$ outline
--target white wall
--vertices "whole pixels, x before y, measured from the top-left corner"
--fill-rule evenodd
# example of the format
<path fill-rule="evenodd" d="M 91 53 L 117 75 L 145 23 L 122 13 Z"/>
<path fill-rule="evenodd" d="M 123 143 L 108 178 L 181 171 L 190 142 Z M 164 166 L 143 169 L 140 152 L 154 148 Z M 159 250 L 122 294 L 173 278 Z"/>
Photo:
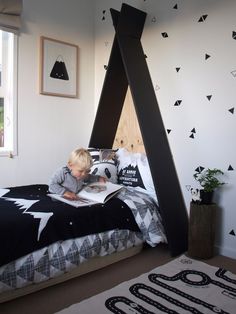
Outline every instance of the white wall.
<path fill-rule="evenodd" d="M 224 180 L 228 183 L 217 192 L 216 199 L 221 208 L 218 214 L 217 235 L 216 244 L 222 254 L 236 258 L 236 237 L 230 233 L 236 232 L 235 190 L 236 176 L 235 172 L 236 166 L 235 136 L 236 132 L 236 112 L 232 114 L 228 110 L 236 106 L 235 90 L 236 78 L 231 72 L 236 70 L 235 58 L 236 52 L 236 40 L 232 38 L 232 34 L 236 29 L 235 20 L 236 4 L 235 0 L 185 0 L 173 2 L 172 0 L 134 1 L 124 1 L 146 12 L 147 16 L 142 41 L 143 46 L 154 87 L 166 129 L 172 130 L 168 136 L 185 201 L 188 209 L 191 198 L 189 187 L 198 187 L 193 178 L 194 170 L 199 166 L 207 168 L 221 168 L 225 173 Z M 107 65 L 114 35 L 114 30 L 111 19 L 109 9 L 112 8 L 120 10 L 122 1 L 114 0 L 102 0 L 96 1 L 95 24 L 95 101 L 98 101 L 105 74 L 104 65 Z M 180 106 L 173 106 L 178 99 L 182 101 Z M 203 15 L 207 15 L 206 19 L 201 22 L 198 21 Z M 162 36 L 163 32 L 168 34 L 167 39 Z M 212 95 L 211 100 L 206 97 Z M 230 165 L 234 170 L 229 170 Z M 177 73 L 177 67 L 181 68 Z M 196 133 L 191 132 L 195 128 Z M 210 56 L 206 59 L 206 54 Z M 177 4 L 177 8 L 173 7 Z"/>
<path fill-rule="evenodd" d="M 62 0 L 24 0 L 23 19 L 23 25 L 19 39 L 18 100 L 18 155 L 12 159 L 0 156 L 0 186 L 2 187 L 35 183 L 47 183 L 51 174 L 56 168 L 65 163 L 71 150 L 78 146 L 87 146 L 93 122 L 94 113 L 94 31 L 93 18 L 94 14 L 92 2 L 87 0 L 72 0 L 68 1 Z M 79 49 L 79 98 L 75 99 L 60 97 L 39 95 L 39 39 L 41 35 L 78 45 Z"/>
<path fill-rule="evenodd" d="M 234 137 L 236 132 L 235 113 L 231 114 L 228 110 L 235 107 L 235 91 L 236 77 L 230 72 L 235 71 L 236 40 L 232 39 L 232 32 L 236 30 L 235 20 L 236 4 L 235 0 L 182 0 L 174 2 L 170 0 L 128 0 L 127 3 L 148 12 L 142 41 L 154 87 L 166 128 L 172 130 L 168 135 L 187 208 L 191 199 L 187 186 L 197 186 L 192 177 L 194 170 L 199 166 L 220 168 L 225 171 L 225 180 L 229 183 L 217 192 L 217 201 L 221 208 L 218 216 L 217 244 L 221 253 L 236 258 L 236 237 L 229 233 L 236 232 L 235 191 L 236 177 L 235 173 L 236 163 L 235 141 Z M 75 146 L 87 146 L 93 123 L 95 108 L 98 101 L 105 74 L 104 66 L 108 63 L 114 32 L 109 10 L 111 7 L 120 10 L 122 0 L 101 0 L 97 1 L 79 0 L 40 0 L 24 0 L 23 23 L 22 32 L 19 39 L 18 104 L 18 156 L 12 158 L 0 157 L 0 187 L 37 183 L 46 183 L 52 172 L 59 166 L 65 163 L 69 153 Z M 42 35 L 79 45 L 79 99 L 39 95 L 39 37 Z M 204 22 L 197 22 L 204 13 L 208 15 Z M 190 137 L 192 128 L 197 129 L 194 138 Z M 174 106 L 175 100 L 182 100 L 181 106 Z M 167 38 L 161 37 L 163 32 L 169 33 Z M 212 95 L 211 101 L 207 99 L 206 95 Z M 209 54 L 211 58 L 205 59 L 205 54 Z M 230 172 L 229 165 L 234 169 Z M 177 3 L 177 9 L 172 8 Z M 180 72 L 175 70 L 180 66 Z"/>

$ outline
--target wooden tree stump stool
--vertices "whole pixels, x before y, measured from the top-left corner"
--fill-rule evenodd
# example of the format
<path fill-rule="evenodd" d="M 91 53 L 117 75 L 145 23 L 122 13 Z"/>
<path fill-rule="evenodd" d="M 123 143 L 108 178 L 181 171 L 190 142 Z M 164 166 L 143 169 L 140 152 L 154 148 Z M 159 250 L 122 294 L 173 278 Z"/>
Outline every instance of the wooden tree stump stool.
<path fill-rule="evenodd" d="M 195 258 L 206 259 L 213 257 L 214 253 L 215 227 L 216 223 L 216 214 L 217 206 L 216 204 L 206 205 L 196 204 L 191 202 L 190 207 L 189 231 L 188 236 L 188 255 Z"/>

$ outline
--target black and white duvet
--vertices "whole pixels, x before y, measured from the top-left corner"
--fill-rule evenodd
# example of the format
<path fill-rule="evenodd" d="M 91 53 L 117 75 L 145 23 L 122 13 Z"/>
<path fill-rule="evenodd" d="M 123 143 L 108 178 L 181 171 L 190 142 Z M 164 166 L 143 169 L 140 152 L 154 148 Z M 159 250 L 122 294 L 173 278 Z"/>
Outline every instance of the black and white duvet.
<path fill-rule="evenodd" d="M 31 186 L 12 188 L 0 197 L 0 238 L 1 242 L 0 267 L 0 293 L 6 290 L 12 289 L 38 282 L 43 281 L 68 271 L 72 268 L 76 267 L 90 258 L 96 256 L 102 256 L 126 249 L 144 242 L 154 246 L 158 243 L 166 241 L 157 205 L 148 195 L 138 192 L 131 188 L 124 189 L 114 198 L 104 205 L 96 205 L 80 208 L 75 208 L 66 204 L 52 200 L 47 195 L 47 185 L 33 185 Z"/>
<path fill-rule="evenodd" d="M 139 228 L 128 206 L 118 198 L 113 198 L 108 202 L 103 205 L 99 204 L 76 208 L 62 202 L 51 199 L 48 195 L 48 185 L 32 185 L 10 188 L 8 192 L 0 198 L 0 233 L 1 245 L 0 266 L 4 265 L 11 261 L 58 241 L 76 238 L 105 231 L 116 229 L 127 229 L 133 231 L 139 231 Z"/>

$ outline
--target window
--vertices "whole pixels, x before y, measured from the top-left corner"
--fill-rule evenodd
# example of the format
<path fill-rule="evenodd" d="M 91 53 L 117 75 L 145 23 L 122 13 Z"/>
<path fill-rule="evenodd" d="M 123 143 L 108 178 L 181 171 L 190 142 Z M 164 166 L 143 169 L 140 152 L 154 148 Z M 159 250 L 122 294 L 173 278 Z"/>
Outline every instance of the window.
<path fill-rule="evenodd" d="M 17 99 L 16 94 L 17 70 L 17 36 L 12 33 L 6 32 L 0 30 L 0 155 L 3 156 L 3 155 L 16 154 L 17 143 L 16 140 L 16 119 Z"/>

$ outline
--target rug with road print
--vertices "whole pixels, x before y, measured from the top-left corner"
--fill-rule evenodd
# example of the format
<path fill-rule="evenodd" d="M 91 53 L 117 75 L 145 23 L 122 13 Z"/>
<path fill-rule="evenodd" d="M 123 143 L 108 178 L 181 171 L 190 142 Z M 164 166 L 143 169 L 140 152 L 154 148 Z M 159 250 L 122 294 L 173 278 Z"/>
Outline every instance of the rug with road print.
<path fill-rule="evenodd" d="M 220 313 L 225 314 L 227 313 L 236 314 L 236 275 L 224 269 L 210 266 L 203 262 L 192 259 L 184 255 L 176 259 L 136 278 L 121 284 L 113 288 L 81 302 L 73 305 L 59 312 L 61 314 L 73 314 L 78 313 L 89 314 L 94 313 L 101 314 L 110 313 L 129 314 L 178 313 L 184 314 L 191 313 L 197 314 L 204 313 Z"/>

